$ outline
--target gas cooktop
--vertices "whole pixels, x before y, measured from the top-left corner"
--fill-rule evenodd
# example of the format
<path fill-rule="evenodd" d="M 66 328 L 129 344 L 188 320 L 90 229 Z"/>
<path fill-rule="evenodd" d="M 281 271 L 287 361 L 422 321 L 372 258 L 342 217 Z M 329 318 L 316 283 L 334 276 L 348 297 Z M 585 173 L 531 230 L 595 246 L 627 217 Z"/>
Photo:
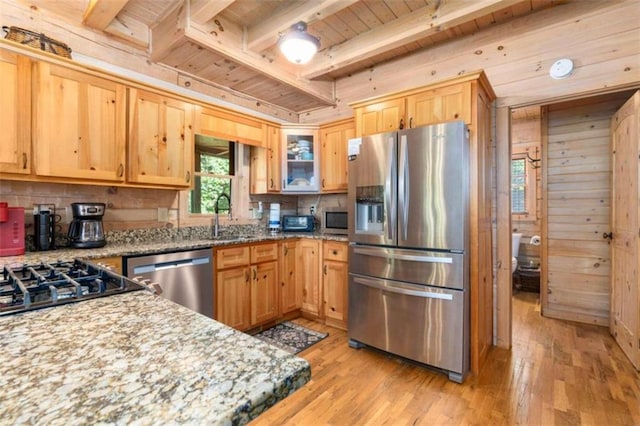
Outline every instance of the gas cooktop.
<path fill-rule="evenodd" d="M 3 268 L 0 284 L 0 316 L 44 308 L 127 292 L 146 289 L 144 285 L 122 276 L 104 267 L 76 259 L 70 262 L 62 261 L 50 263 L 15 265 L 8 265 Z"/>

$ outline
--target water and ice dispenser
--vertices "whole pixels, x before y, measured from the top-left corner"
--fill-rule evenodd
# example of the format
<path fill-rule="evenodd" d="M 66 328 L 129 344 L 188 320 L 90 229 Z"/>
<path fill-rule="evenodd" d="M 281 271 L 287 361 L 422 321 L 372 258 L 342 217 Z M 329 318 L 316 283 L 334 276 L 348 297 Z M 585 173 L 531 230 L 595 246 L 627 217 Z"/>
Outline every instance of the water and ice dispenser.
<path fill-rule="evenodd" d="M 364 186 L 356 187 L 356 213 L 355 228 L 356 232 L 365 233 L 379 233 L 383 232 L 385 219 L 384 208 L 384 187 L 381 185 L 377 186 Z"/>

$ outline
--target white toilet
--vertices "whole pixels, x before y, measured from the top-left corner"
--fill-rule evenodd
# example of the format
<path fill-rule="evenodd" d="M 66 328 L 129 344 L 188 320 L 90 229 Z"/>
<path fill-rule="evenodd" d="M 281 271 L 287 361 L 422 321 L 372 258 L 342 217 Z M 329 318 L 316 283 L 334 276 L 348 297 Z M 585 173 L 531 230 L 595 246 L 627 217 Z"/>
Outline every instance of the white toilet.
<path fill-rule="evenodd" d="M 512 273 L 516 271 L 517 265 L 517 258 L 519 250 L 520 240 L 523 234 L 519 233 L 512 233 Z"/>

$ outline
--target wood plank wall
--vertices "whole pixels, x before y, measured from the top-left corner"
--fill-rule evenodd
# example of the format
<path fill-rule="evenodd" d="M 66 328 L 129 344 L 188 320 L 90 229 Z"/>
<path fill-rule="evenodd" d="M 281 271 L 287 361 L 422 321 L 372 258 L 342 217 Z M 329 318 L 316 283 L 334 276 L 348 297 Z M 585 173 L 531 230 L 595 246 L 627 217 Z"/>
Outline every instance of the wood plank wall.
<path fill-rule="evenodd" d="M 548 106 L 548 144 L 542 166 L 546 168 L 546 205 L 543 228 L 547 230 L 546 241 L 546 263 L 544 260 L 542 291 L 547 291 L 543 300 L 542 312 L 546 316 L 604 325 L 608 325 L 610 297 L 609 287 L 610 273 L 610 247 L 602 233 L 610 231 L 610 193 L 611 183 L 610 118 L 629 96 L 625 93 Z"/>

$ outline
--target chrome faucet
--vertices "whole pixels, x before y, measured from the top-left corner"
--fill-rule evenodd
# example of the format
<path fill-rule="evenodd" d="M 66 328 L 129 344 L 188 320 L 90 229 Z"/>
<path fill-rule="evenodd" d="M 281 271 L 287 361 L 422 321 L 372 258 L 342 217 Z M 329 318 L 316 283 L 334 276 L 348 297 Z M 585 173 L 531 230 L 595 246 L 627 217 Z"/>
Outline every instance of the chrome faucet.
<path fill-rule="evenodd" d="M 228 202 L 228 213 L 229 219 L 232 219 L 231 201 L 229 195 L 224 193 L 220 193 L 216 199 L 214 207 L 214 211 L 215 215 L 214 220 L 214 238 L 217 238 L 219 235 L 219 202 L 221 198 L 226 198 Z"/>

